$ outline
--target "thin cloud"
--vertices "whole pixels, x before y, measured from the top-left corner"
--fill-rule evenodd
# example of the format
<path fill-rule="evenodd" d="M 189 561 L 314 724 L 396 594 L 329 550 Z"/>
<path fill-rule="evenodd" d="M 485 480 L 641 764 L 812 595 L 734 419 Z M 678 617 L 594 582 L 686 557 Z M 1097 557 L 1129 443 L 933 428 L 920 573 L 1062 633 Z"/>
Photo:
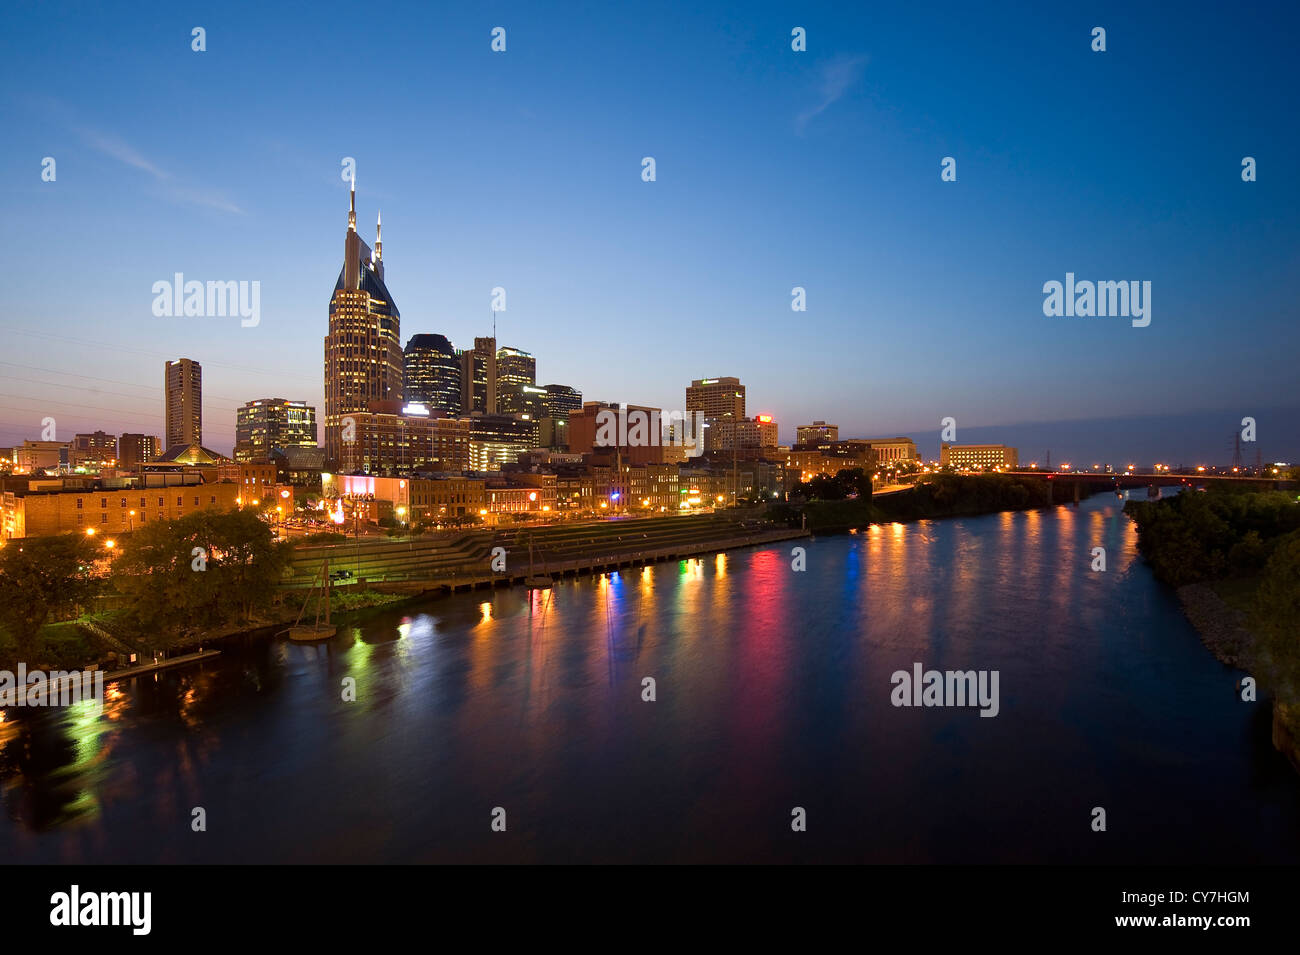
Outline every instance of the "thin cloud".
<path fill-rule="evenodd" d="M 169 172 L 161 168 L 118 137 L 85 127 L 76 129 L 78 133 L 90 147 L 128 166 L 145 172 L 163 187 L 165 194 L 176 201 L 211 208 L 219 211 L 243 215 L 245 211 L 218 193 L 205 189 L 182 184 Z"/>
<path fill-rule="evenodd" d="M 823 66 L 821 70 L 820 100 L 818 104 L 800 114 L 796 120 L 796 129 L 802 136 L 809 122 L 839 100 L 859 79 L 863 73 L 868 59 L 865 55 L 850 58 L 840 57 Z"/>
<path fill-rule="evenodd" d="M 170 176 L 160 169 L 127 144 L 118 138 L 88 129 L 78 129 L 79 133 L 88 144 L 97 150 L 125 164 L 144 171 L 161 181 L 167 180 Z"/>

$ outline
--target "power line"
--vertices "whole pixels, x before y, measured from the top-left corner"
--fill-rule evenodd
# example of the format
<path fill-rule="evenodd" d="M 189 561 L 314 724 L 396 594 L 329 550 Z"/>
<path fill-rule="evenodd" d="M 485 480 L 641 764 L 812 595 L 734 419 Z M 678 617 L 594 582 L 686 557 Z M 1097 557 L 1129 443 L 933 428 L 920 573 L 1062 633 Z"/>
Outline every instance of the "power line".
<path fill-rule="evenodd" d="M 102 348 L 149 357 L 168 359 L 174 352 L 162 352 L 128 348 L 123 346 L 74 338 L 63 335 L 52 335 L 21 329 L 9 329 L 10 332 L 58 342 L 64 344 L 78 344 L 96 348 Z M 283 370 L 261 369 L 242 364 L 235 364 L 205 360 L 198 360 L 200 365 L 205 366 L 227 368 L 257 373 L 283 380 L 307 381 L 312 379 L 284 374 Z"/>

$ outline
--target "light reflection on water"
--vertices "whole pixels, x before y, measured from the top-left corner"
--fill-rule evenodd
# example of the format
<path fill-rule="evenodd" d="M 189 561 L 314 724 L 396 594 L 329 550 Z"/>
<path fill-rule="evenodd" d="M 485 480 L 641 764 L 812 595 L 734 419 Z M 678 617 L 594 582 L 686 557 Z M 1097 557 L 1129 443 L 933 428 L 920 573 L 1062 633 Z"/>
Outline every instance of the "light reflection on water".
<path fill-rule="evenodd" d="M 1107 494 L 1073 507 L 908 524 L 656 565 L 538 590 L 478 591 L 371 616 L 321 646 L 270 642 L 228 649 L 214 662 L 108 689 L 104 712 L 27 712 L 0 725 L 0 841 L 13 859 L 46 861 L 821 860 L 850 861 L 1300 861 L 1300 782 L 1268 744 L 1267 706 L 1240 704 L 1232 691 L 1238 673 L 1216 663 L 1136 555 L 1134 530 Z M 973 710 L 893 708 L 889 676 L 915 662 L 934 669 L 999 669 L 1002 713 L 984 720 Z M 1104 804 L 1118 839 L 1090 832 L 1089 809 Z M 487 823 L 495 805 L 509 811 L 509 836 L 494 838 Z M 793 805 L 808 809 L 809 831 L 794 837 L 788 823 Z M 188 827 L 193 806 L 206 808 L 210 832 L 196 835 Z M 1094 546 L 1107 548 L 1107 573 L 1089 570 Z M 791 569 L 795 545 L 806 548 L 806 571 Z M 656 701 L 641 700 L 646 677 L 655 679 Z M 344 700 L 346 678 L 355 680 L 355 703 Z"/>

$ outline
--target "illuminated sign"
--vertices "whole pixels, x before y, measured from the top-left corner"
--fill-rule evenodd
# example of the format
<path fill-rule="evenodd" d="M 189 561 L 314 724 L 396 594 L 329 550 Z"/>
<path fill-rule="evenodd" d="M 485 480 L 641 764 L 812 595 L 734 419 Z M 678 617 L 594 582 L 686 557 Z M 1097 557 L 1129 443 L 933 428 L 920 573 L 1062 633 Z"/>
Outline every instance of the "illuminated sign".
<path fill-rule="evenodd" d="M 771 415 L 757 415 L 757 420 L 762 423 L 771 423 L 772 419 Z"/>

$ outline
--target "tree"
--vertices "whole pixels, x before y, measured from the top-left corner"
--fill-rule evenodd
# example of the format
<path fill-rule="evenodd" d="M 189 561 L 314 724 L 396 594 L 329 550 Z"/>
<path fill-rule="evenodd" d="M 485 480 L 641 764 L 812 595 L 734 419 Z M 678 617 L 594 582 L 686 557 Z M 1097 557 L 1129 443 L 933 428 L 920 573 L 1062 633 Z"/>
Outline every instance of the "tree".
<path fill-rule="evenodd" d="M 1300 530 L 1289 534 L 1279 540 L 1264 569 L 1256 597 L 1254 624 L 1260 635 L 1260 654 L 1278 697 L 1287 703 L 1300 703 Z"/>
<path fill-rule="evenodd" d="M 86 537 L 76 534 L 51 537 L 28 538 L 9 542 L 0 552 L 0 625 L 13 636 L 19 660 L 31 661 L 40 648 L 38 634 L 54 611 L 76 608 L 96 590 L 91 570 L 94 559 L 92 546 Z"/>
<path fill-rule="evenodd" d="M 249 623 L 257 611 L 269 605 L 292 555 L 291 544 L 275 541 L 270 527 L 251 510 L 201 511 L 174 521 L 152 523 L 139 530 L 123 547 L 114 569 L 115 584 L 131 599 L 127 613 L 141 634 L 159 636 L 164 646 L 176 637 L 235 622 Z"/>
<path fill-rule="evenodd" d="M 861 467 L 860 468 L 842 469 L 837 472 L 836 479 L 847 493 L 855 493 L 860 501 L 869 502 L 872 495 L 872 480 Z"/>

